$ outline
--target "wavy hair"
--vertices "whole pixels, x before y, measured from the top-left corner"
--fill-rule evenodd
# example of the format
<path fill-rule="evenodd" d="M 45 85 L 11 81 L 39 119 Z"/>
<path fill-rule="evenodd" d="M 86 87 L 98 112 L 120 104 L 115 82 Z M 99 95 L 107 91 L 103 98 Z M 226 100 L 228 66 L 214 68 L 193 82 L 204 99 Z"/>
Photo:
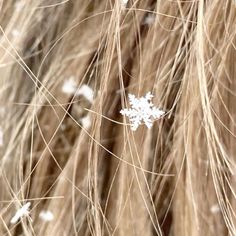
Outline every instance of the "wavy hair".
<path fill-rule="evenodd" d="M 89 0 L 1 0 L 0 17 L 0 197 L 0 235 L 52 236 L 87 235 L 115 235 L 119 236 L 148 235 L 171 236 L 236 235 L 236 181 L 235 177 L 236 169 L 236 125 L 236 3 L 232 0 Z M 166 112 L 163 116 L 154 120 L 150 129 L 142 122 L 135 132 L 131 128 L 131 121 L 120 113 L 121 109 L 130 107 L 128 94 L 133 94 L 137 99 L 148 93 L 153 94 L 152 103 Z"/>

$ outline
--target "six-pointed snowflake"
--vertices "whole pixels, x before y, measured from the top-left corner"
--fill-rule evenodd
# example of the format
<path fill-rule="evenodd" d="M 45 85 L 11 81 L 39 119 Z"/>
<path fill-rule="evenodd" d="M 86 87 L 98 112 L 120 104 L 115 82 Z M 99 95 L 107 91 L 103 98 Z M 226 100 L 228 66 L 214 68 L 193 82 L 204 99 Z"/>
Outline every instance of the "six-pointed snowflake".
<path fill-rule="evenodd" d="M 128 116 L 129 120 L 131 124 L 131 128 L 134 132 L 141 124 L 142 120 L 148 128 L 151 128 L 153 124 L 153 120 L 156 119 L 160 118 L 165 112 L 161 110 L 154 106 L 154 105 L 151 101 L 153 97 L 153 95 L 149 91 L 144 97 L 136 98 L 135 95 L 129 94 L 128 96 L 131 107 L 132 108 L 128 109 L 126 108 L 121 110 L 120 113 L 123 115 Z"/>

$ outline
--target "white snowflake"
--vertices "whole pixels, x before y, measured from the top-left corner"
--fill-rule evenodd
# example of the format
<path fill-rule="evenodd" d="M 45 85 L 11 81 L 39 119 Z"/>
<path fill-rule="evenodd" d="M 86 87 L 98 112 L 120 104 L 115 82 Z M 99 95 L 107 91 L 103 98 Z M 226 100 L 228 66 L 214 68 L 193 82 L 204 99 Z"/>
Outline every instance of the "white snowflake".
<path fill-rule="evenodd" d="M 160 118 L 165 112 L 161 110 L 154 106 L 154 105 L 151 101 L 153 97 L 153 95 L 149 91 L 145 96 L 138 98 L 134 97 L 136 96 L 131 94 L 128 95 L 129 101 L 131 108 L 129 109 L 126 108 L 121 110 L 120 113 L 123 115 L 128 116 L 129 120 L 131 124 L 131 128 L 134 132 L 141 124 L 142 120 L 149 129 L 151 128 L 153 124 L 153 120 L 156 119 Z"/>
<path fill-rule="evenodd" d="M 14 6 L 17 12 L 19 12 L 24 8 L 25 4 L 25 2 L 23 1 L 18 1 L 14 4 L 16 5 Z"/>
<path fill-rule="evenodd" d="M 146 25 L 152 25 L 155 21 L 155 15 L 153 14 L 148 14 L 144 19 L 144 20 L 143 24 Z"/>
<path fill-rule="evenodd" d="M 84 128 L 87 130 L 90 128 L 91 124 L 91 119 L 89 115 L 85 116 L 80 119 L 80 121 L 83 127 Z"/>
<path fill-rule="evenodd" d="M 215 214 L 216 213 L 220 212 L 220 208 L 218 204 L 214 204 L 216 205 L 213 205 L 210 209 L 211 212 Z"/>
<path fill-rule="evenodd" d="M 19 30 L 15 29 L 13 29 L 11 33 L 13 37 L 19 37 L 21 34 Z"/>
<path fill-rule="evenodd" d="M 40 218 L 44 221 L 52 221 L 54 218 L 54 216 L 52 212 L 48 210 L 47 211 L 43 210 L 42 210 L 39 215 Z"/>
<path fill-rule="evenodd" d="M 94 92 L 91 87 L 87 86 L 89 85 L 84 84 L 78 89 L 77 90 L 77 85 L 74 77 L 70 77 L 70 78 L 64 81 L 62 88 L 62 92 L 69 95 L 82 96 L 86 98 L 90 103 L 93 103 L 94 93 Z"/>
<path fill-rule="evenodd" d="M 127 4 L 128 4 L 128 0 L 121 0 L 121 4 L 122 8 L 126 8 Z"/>
<path fill-rule="evenodd" d="M 92 89 L 92 87 L 91 89 L 88 85 L 84 84 L 83 84 L 76 93 L 77 96 L 83 96 L 91 103 L 93 103 L 94 93 Z"/>
<path fill-rule="evenodd" d="M 13 224 L 17 222 L 20 218 L 24 216 L 28 216 L 29 214 L 29 208 L 31 204 L 32 203 L 28 202 L 24 205 L 18 210 L 17 211 L 13 217 L 12 218 L 10 222 Z"/>
<path fill-rule="evenodd" d="M 74 78 L 72 77 L 69 78 L 69 79 L 65 81 L 62 87 L 62 92 L 69 95 L 74 95 L 75 91 L 76 93 L 77 87 L 77 86 Z"/>

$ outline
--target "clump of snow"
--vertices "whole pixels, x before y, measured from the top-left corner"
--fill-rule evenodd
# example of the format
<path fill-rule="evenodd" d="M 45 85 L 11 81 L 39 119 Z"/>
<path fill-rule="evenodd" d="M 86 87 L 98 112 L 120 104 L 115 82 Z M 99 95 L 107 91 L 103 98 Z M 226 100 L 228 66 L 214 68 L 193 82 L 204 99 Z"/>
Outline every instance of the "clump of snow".
<path fill-rule="evenodd" d="M 42 210 L 39 215 L 40 218 L 44 221 L 48 222 L 53 220 L 54 218 L 54 216 L 52 212 L 48 210 L 47 211 L 43 210 Z"/>
<path fill-rule="evenodd" d="M 92 88 L 85 84 L 84 84 L 78 89 L 77 90 L 77 85 L 74 78 L 72 77 L 69 78 L 69 79 L 65 81 L 62 87 L 62 92 L 69 95 L 81 96 L 85 97 L 91 104 L 93 102 L 94 94 L 94 92 Z"/>
<path fill-rule="evenodd" d="M 155 15 L 153 14 L 148 14 L 144 19 L 144 20 L 143 24 L 146 25 L 152 25 L 154 23 L 155 19 Z"/>
<path fill-rule="evenodd" d="M 220 212 L 220 208 L 218 204 L 216 204 L 212 206 L 210 210 L 213 214 Z"/>
<path fill-rule="evenodd" d="M 21 34 L 19 30 L 15 29 L 13 29 L 11 33 L 13 37 L 19 37 Z"/>
<path fill-rule="evenodd" d="M 70 77 L 69 79 L 65 81 L 62 87 L 62 92 L 69 95 L 74 95 L 77 89 L 76 83 L 73 77 Z"/>
<path fill-rule="evenodd" d="M 129 0 L 120 0 L 121 2 L 121 6 L 124 8 L 126 8 L 128 1 Z"/>
<path fill-rule="evenodd" d="M 94 94 L 93 90 L 88 86 L 89 85 L 83 84 L 76 93 L 77 96 L 84 96 L 91 104 L 93 101 Z"/>
<path fill-rule="evenodd" d="M 91 119 L 89 115 L 85 116 L 84 117 L 80 119 L 81 125 L 82 123 L 83 128 L 87 129 L 86 130 L 90 128 L 91 124 Z"/>
<path fill-rule="evenodd" d="M 24 205 L 18 210 L 17 211 L 10 221 L 10 223 L 14 224 L 15 223 L 21 218 L 25 216 L 28 216 L 29 214 L 29 208 L 31 204 L 31 202 L 28 202 Z"/>
<path fill-rule="evenodd" d="M 14 6 L 16 11 L 19 12 L 24 8 L 25 4 L 26 3 L 22 0 L 18 0 L 15 4 Z"/>

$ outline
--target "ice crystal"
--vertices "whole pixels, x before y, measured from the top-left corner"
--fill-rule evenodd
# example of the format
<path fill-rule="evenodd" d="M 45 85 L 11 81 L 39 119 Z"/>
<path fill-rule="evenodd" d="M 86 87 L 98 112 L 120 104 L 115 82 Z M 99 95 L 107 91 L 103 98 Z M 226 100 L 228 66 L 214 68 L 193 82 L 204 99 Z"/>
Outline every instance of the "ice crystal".
<path fill-rule="evenodd" d="M 11 33 L 13 37 L 19 37 L 21 34 L 19 30 L 15 29 L 13 29 Z"/>
<path fill-rule="evenodd" d="M 74 77 L 70 77 L 70 78 L 66 80 L 63 84 L 62 88 L 62 92 L 69 95 L 81 96 L 85 97 L 91 104 L 93 102 L 94 94 L 94 90 L 93 92 L 92 88 L 85 84 L 84 84 L 78 89 L 77 90 L 77 85 Z"/>
<path fill-rule="evenodd" d="M 220 212 L 220 208 L 218 204 L 214 204 L 216 205 L 213 205 L 210 209 L 211 212 L 215 214 L 216 213 Z"/>
<path fill-rule="evenodd" d="M 17 211 L 13 217 L 12 218 L 10 222 L 13 224 L 17 222 L 20 218 L 24 216 L 28 216 L 29 214 L 29 208 L 31 204 L 32 203 L 28 202 L 24 205 L 18 210 Z"/>
<path fill-rule="evenodd" d="M 145 18 L 143 24 L 146 25 L 152 25 L 155 21 L 155 15 L 153 14 L 148 14 Z"/>
<path fill-rule="evenodd" d="M 70 77 L 69 79 L 65 81 L 62 88 L 62 92 L 69 95 L 72 95 L 76 92 L 77 88 L 76 83 L 73 77 Z"/>
<path fill-rule="evenodd" d="M 47 211 L 43 210 L 42 210 L 39 215 L 40 218 L 44 221 L 48 221 L 48 222 L 53 220 L 54 218 L 54 216 L 52 212 L 48 210 Z"/>
<path fill-rule="evenodd" d="M 81 125 L 82 123 L 83 128 L 88 129 L 90 128 L 91 124 L 91 119 L 89 115 L 86 116 L 80 119 Z"/>
<path fill-rule="evenodd" d="M 14 4 L 16 5 L 14 6 L 17 12 L 19 12 L 24 8 L 25 4 L 25 2 L 23 1 L 18 1 Z"/>
<path fill-rule="evenodd" d="M 165 112 L 154 106 L 154 105 L 151 101 L 153 97 L 153 95 L 149 91 L 145 96 L 138 98 L 135 97 L 135 95 L 129 94 L 128 96 L 131 107 L 130 109 L 125 108 L 120 111 L 121 114 L 128 117 L 131 124 L 131 128 L 134 132 L 142 122 L 142 120 L 149 129 L 151 128 L 153 124 L 153 120 L 156 119 L 160 118 Z"/>
<path fill-rule="evenodd" d="M 124 9 L 127 5 L 128 3 L 128 0 L 121 0 L 121 4 Z"/>
<path fill-rule="evenodd" d="M 84 96 L 91 104 L 93 101 L 94 93 L 92 89 L 92 87 L 91 89 L 88 85 L 84 84 L 83 84 L 76 93 L 77 96 Z"/>

